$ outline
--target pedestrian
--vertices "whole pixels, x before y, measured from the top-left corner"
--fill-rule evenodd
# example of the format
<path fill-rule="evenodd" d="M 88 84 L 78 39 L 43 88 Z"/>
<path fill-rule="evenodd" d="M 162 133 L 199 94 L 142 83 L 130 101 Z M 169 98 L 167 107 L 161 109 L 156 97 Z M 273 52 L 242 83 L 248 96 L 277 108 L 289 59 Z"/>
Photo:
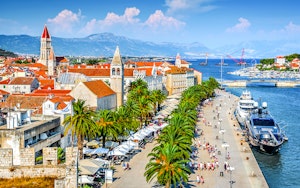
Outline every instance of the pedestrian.
<path fill-rule="evenodd" d="M 200 181 L 203 185 L 204 183 L 204 179 L 202 175 L 200 178 Z"/>
<path fill-rule="evenodd" d="M 198 174 L 196 178 L 197 184 L 200 184 L 200 178 Z"/>
<path fill-rule="evenodd" d="M 123 170 L 126 170 L 127 166 L 125 162 L 123 162 L 122 165 Z"/>
<path fill-rule="evenodd" d="M 129 162 L 127 162 L 127 166 L 126 169 L 129 170 L 130 170 Z"/>

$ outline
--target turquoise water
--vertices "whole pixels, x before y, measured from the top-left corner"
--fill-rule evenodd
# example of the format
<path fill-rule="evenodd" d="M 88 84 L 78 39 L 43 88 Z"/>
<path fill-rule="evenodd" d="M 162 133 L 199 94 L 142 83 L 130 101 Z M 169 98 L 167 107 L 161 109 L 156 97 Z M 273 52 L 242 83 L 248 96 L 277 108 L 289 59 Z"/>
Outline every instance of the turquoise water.
<path fill-rule="evenodd" d="M 288 142 L 284 143 L 279 153 L 271 156 L 259 153 L 260 152 L 253 151 L 256 158 L 263 173 L 270 188 L 292 188 L 300 187 L 300 133 L 300 88 L 287 88 L 265 87 L 249 87 L 245 88 L 226 88 L 226 90 L 237 96 L 241 95 L 242 91 L 246 89 L 250 91 L 257 101 L 260 97 L 262 101 L 267 102 L 269 110 L 275 119 L 280 122 L 281 127 L 283 127 L 289 139 Z M 201 72 L 203 76 L 203 80 L 207 79 L 211 76 L 217 79 L 221 79 L 221 67 L 214 65 L 221 60 L 208 60 L 209 66 L 200 66 L 199 63 L 201 60 L 192 62 L 191 68 L 193 68 Z M 226 73 L 232 71 L 242 68 L 239 66 L 235 65 L 235 63 L 228 59 L 229 66 L 222 66 L 223 71 L 222 78 L 227 80 L 246 79 L 244 78 L 228 74 Z"/>

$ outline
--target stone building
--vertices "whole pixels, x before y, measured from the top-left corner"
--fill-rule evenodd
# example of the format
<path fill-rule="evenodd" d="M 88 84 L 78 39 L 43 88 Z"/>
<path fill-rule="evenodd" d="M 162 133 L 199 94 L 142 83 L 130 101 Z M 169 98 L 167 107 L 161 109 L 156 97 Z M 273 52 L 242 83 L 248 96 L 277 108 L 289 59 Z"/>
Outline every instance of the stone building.
<path fill-rule="evenodd" d="M 91 108 L 96 110 L 105 109 L 111 110 L 117 108 L 117 96 L 116 92 L 111 89 L 106 83 L 101 80 L 93 80 L 95 81 L 84 82 L 80 82 L 69 94 L 77 100 L 80 99 L 85 101 L 85 105 L 89 106 Z"/>
<path fill-rule="evenodd" d="M 44 147 L 55 146 L 59 146 L 61 136 L 60 117 L 39 117 L 31 117 L 30 110 L 15 110 L 7 112 L 7 124 L 0 126 L 0 149 L 12 149 L 14 154 L 13 163 L 15 165 L 20 165 L 20 150 L 26 148 L 34 148 L 35 152 L 40 152 Z"/>

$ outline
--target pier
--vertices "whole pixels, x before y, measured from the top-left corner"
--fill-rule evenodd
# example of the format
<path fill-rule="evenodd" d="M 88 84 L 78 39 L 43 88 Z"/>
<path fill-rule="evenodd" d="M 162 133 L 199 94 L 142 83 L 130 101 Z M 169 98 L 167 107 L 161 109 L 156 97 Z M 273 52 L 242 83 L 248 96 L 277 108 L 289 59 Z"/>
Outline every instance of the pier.
<path fill-rule="evenodd" d="M 225 80 L 219 83 L 223 86 L 228 87 L 259 87 L 257 86 L 266 87 L 300 87 L 300 80 L 283 80 L 265 79 L 262 79 L 258 80 Z"/>

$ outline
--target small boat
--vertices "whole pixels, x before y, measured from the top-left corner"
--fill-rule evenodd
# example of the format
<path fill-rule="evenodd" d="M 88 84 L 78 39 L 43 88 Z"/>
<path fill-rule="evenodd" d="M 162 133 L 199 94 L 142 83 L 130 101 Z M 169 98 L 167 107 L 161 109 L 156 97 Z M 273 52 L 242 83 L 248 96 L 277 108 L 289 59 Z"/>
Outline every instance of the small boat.
<path fill-rule="evenodd" d="M 248 135 L 248 138 L 251 145 L 261 151 L 268 154 L 273 154 L 277 153 L 282 145 L 287 139 L 287 138 L 282 130 L 279 125 L 267 110 L 267 103 L 263 101 L 262 105 L 253 111 L 251 113 L 248 120 L 246 122 L 246 127 Z"/>
<path fill-rule="evenodd" d="M 205 66 L 207 65 L 208 55 L 206 52 L 206 58 L 204 62 L 200 62 L 200 64 L 198 65 Z"/>
<path fill-rule="evenodd" d="M 245 126 L 245 122 L 249 116 L 252 111 L 257 108 L 258 104 L 253 98 L 250 91 L 246 90 L 244 91 L 243 91 L 240 97 L 236 108 L 235 113 L 236 118 L 243 129 Z"/>

